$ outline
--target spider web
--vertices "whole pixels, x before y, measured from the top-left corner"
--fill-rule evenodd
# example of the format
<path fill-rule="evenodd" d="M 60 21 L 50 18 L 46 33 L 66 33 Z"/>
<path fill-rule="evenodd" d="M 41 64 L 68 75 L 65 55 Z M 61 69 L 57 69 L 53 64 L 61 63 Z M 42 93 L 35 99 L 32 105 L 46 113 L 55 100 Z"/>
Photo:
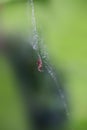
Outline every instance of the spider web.
<path fill-rule="evenodd" d="M 39 37 L 36 25 L 35 12 L 34 5 L 34 1 L 32 0 L 30 0 L 32 11 L 32 22 L 33 30 L 32 41 L 32 45 L 33 49 L 37 52 L 38 57 L 41 58 L 41 59 L 44 64 L 47 71 L 55 83 L 55 84 L 57 88 L 56 90 L 59 92 L 61 99 L 63 103 L 64 107 L 67 117 L 69 117 L 69 112 L 67 104 L 65 100 L 65 97 L 63 93 L 61 88 L 60 87 L 56 77 L 56 73 L 54 71 L 52 66 L 49 61 L 48 51 L 47 53 L 46 49 L 47 51 L 46 47 L 47 46 L 43 44 L 44 42 L 44 40 L 43 39 Z"/>

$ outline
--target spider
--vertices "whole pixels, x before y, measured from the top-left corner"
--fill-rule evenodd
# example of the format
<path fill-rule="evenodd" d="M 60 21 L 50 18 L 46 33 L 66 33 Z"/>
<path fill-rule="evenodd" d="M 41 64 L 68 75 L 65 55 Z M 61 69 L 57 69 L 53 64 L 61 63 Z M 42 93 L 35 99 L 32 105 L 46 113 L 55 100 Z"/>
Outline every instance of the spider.
<path fill-rule="evenodd" d="M 43 72 L 42 68 L 43 66 L 42 60 L 40 56 L 39 57 L 39 58 L 37 62 L 38 67 L 38 71 L 41 72 Z"/>

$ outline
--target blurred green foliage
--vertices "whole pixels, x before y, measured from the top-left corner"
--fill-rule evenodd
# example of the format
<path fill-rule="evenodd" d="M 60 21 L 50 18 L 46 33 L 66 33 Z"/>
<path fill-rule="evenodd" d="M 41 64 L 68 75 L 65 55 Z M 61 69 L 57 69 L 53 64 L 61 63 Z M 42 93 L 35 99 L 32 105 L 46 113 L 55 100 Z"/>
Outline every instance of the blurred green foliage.
<path fill-rule="evenodd" d="M 57 67 L 59 66 L 64 70 L 67 81 L 67 82 L 66 86 L 69 93 L 69 98 L 71 106 L 72 124 L 72 128 L 75 130 L 87 130 L 87 101 L 86 103 L 87 95 L 87 1 L 85 0 L 49 0 L 49 4 L 39 4 L 39 2 L 35 4 L 35 12 L 37 23 L 37 27 L 42 33 L 46 43 L 47 43 L 48 50 L 53 62 L 56 66 Z M 23 32 L 25 36 L 27 33 L 31 32 L 32 29 L 31 24 L 31 9 L 30 4 L 29 6 L 27 2 L 19 2 L 21 3 L 6 4 L 4 5 L 3 14 L 3 25 L 4 29 L 8 32 L 16 31 L 17 32 Z M 21 123 L 16 126 L 19 127 L 14 129 L 22 130 L 23 128 L 24 121 L 21 121 L 21 117 L 19 104 L 20 101 L 17 100 L 16 93 L 10 86 L 15 86 L 13 85 L 9 85 L 9 84 L 12 80 L 8 75 L 10 72 L 6 70 L 9 70 L 6 65 L 6 69 L 4 69 L 6 78 L 4 76 L 2 82 L 0 82 L 0 94 L 1 98 L 0 111 L 0 115 L 2 115 L 0 120 L 5 121 L 6 124 L 10 121 L 17 123 L 19 123 L 15 120 L 19 119 Z M 2 88 L 2 83 L 5 83 L 5 79 L 8 83 L 8 90 L 6 88 Z M 2 72 L 1 74 L 2 67 L 0 66 L 0 79 L 2 79 Z M 11 106 L 15 109 L 10 109 L 14 111 L 15 112 L 7 112 L 9 111 Z M 2 109 L 8 107 L 8 110 Z M 7 104 L 4 103 L 3 100 L 4 99 Z M 0 61 L 0 65 L 1 64 L 4 62 Z M 8 81 L 6 77 L 9 77 Z M 16 98 L 14 101 L 14 97 Z M 0 125 L 2 124 L 4 123 L 0 123 Z M 22 126 L 20 125 L 22 122 Z M 8 119 L 7 117 L 9 117 L 9 120 Z M 15 115 L 13 114 L 16 113 Z"/>

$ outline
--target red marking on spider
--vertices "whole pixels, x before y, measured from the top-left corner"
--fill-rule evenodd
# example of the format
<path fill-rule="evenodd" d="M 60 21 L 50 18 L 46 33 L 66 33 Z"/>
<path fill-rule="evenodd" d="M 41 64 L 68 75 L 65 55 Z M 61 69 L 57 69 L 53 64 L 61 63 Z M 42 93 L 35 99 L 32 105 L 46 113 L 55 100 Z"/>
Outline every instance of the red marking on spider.
<path fill-rule="evenodd" d="M 42 68 L 43 66 L 41 58 L 39 58 L 37 62 L 38 67 L 38 71 L 41 72 L 43 72 Z"/>

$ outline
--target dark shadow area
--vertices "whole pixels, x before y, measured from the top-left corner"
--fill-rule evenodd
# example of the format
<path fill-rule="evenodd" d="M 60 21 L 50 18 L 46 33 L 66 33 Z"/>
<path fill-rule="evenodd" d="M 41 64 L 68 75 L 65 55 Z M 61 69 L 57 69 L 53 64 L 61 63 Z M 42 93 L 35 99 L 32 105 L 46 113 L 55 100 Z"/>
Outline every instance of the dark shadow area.
<path fill-rule="evenodd" d="M 19 81 L 20 85 L 21 86 L 19 86 L 22 97 L 24 99 L 23 102 L 25 105 L 26 110 L 25 112 L 27 120 L 28 123 L 30 119 L 31 121 L 32 119 L 32 125 L 34 128 L 34 130 L 55 130 L 59 129 L 62 130 L 66 130 L 67 126 L 67 114 L 65 110 L 64 105 L 62 101 L 56 85 L 54 81 L 47 71 L 45 67 L 45 64 L 43 64 L 43 68 L 44 72 L 40 72 L 39 73 L 37 64 L 38 58 L 37 53 L 33 49 L 31 45 L 32 40 L 28 41 L 28 40 L 18 36 L 1 36 L 0 41 L 0 53 L 1 51 L 3 55 L 4 53 L 12 66 L 17 79 Z M 63 95 L 65 95 L 65 91 L 63 89 L 62 81 L 61 83 L 60 80 L 61 78 L 58 72 L 56 71 L 57 75 L 58 74 L 57 78 L 58 82 L 58 88 L 61 88 Z M 65 99 L 64 99 L 65 101 L 67 100 Z"/>

